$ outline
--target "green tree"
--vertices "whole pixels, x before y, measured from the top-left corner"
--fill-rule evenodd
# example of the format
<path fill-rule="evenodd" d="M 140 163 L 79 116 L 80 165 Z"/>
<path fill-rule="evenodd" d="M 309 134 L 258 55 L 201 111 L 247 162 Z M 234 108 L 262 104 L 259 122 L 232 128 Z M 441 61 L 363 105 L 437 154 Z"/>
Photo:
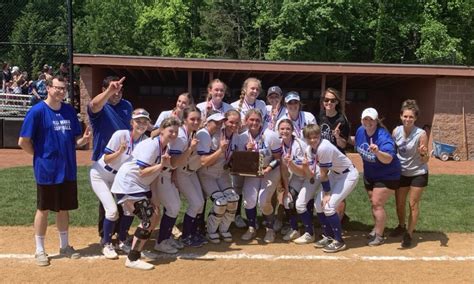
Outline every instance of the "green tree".
<path fill-rule="evenodd" d="M 58 64 L 65 61 L 67 57 L 67 51 L 65 45 L 67 42 L 66 32 L 67 28 L 65 19 L 66 15 L 66 9 L 64 5 L 58 5 L 57 1 L 45 0 L 30 1 L 22 10 L 21 14 L 16 20 L 13 26 L 12 32 L 9 38 L 10 42 L 25 43 L 25 44 L 14 45 L 8 56 L 14 64 L 20 66 L 22 70 L 26 70 L 35 78 L 37 73 L 45 63 L 52 64 Z"/>
<path fill-rule="evenodd" d="M 83 7 L 79 12 L 85 16 L 76 19 L 74 28 L 75 42 L 75 52 L 85 53 L 106 54 L 127 54 L 132 55 L 137 54 L 137 44 L 134 40 L 135 30 L 135 22 L 147 3 L 143 1 L 105 0 L 86 0 Z"/>

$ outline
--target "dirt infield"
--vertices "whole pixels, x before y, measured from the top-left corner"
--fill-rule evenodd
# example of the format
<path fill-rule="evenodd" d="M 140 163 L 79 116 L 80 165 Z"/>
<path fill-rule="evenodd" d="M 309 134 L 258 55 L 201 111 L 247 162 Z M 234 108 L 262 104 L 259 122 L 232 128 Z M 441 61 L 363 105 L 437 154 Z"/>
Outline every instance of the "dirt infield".
<path fill-rule="evenodd" d="M 474 175 L 474 161 L 465 161 L 457 162 L 452 160 L 444 162 L 435 158 L 431 158 L 429 162 L 429 169 L 431 174 L 452 174 L 467 175 L 469 174 Z M 15 149 L 0 149 L 0 169 L 3 168 L 32 165 L 32 157 L 21 150 Z M 91 158 L 91 151 L 79 150 L 81 151 L 77 151 L 77 161 L 78 165 L 90 165 L 91 163 L 90 156 Z M 362 163 L 358 154 L 348 154 L 350 158 L 359 171 L 362 171 Z"/>
<path fill-rule="evenodd" d="M 176 255 L 160 254 L 158 259 L 150 262 L 156 265 L 155 270 L 145 272 L 128 269 L 124 267 L 125 255 L 118 260 L 106 260 L 101 255 L 95 228 L 84 228 L 74 227 L 70 229 L 71 243 L 84 257 L 79 260 L 71 260 L 60 258 L 56 255 L 58 241 L 57 230 L 51 226 L 47 234 L 46 249 L 52 258 L 50 267 L 39 267 L 35 265 L 33 256 L 34 250 L 33 227 L 0 227 L 2 234 L 0 238 L 0 263 L 2 274 L 1 283 L 22 283 L 71 282 L 76 283 L 93 282 L 108 282 L 125 283 L 158 281 L 164 283 L 213 283 L 218 282 L 241 283 L 271 282 L 282 283 L 339 283 L 343 282 L 358 283 L 376 282 L 383 283 L 474 283 L 474 234 L 415 233 L 416 247 L 406 250 L 400 249 L 399 239 L 387 239 L 387 243 L 379 247 L 367 247 L 365 232 L 346 232 L 345 239 L 348 249 L 336 254 L 327 254 L 309 245 L 286 244 L 279 238 L 276 243 L 265 245 L 262 240 L 264 232 L 260 229 L 258 240 L 248 243 L 239 240 L 242 230 L 233 230 L 236 242 L 231 244 L 207 245 L 199 249 L 187 248 Z M 453 161 L 443 162 L 437 159 L 431 159 L 429 165 L 431 174 L 474 174 L 474 161 L 458 162 Z M 32 165 L 32 157 L 20 150 L 0 149 L 0 168 Z M 78 165 L 90 165 L 91 151 L 77 151 Z M 348 155 L 360 171 L 362 162 L 357 155 Z M 147 248 L 152 249 L 153 242 L 148 242 Z"/>
<path fill-rule="evenodd" d="M 336 254 L 326 254 L 310 245 L 285 244 L 279 239 L 276 243 L 264 245 L 261 239 L 264 233 L 260 230 L 258 239 L 249 243 L 240 241 L 230 244 L 209 244 L 199 249 L 187 248 L 176 255 L 159 254 L 159 259 L 151 262 L 156 265 L 155 270 L 143 272 L 124 268 L 125 255 L 118 260 L 107 260 L 100 256 L 99 244 L 92 242 L 96 237 L 95 228 L 71 228 L 71 243 L 85 256 L 79 260 L 64 259 L 56 257 L 58 239 L 55 227 L 49 229 L 47 237 L 46 248 L 52 258 L 50 267 L 36 267 L 32 254 L 34 250 L 33 229 L 29 227 L 2 227 L 2 236 L 0 240 L 0 263 L 3 273 L 0 282 L 7 283 L 80 282 L 109 282 L 126 283 L 143 282 L 147 280 L 168 283 L 214 283 L 218 282 L 239 283 L 273 282 L 280 283 L 359 283 L 363 282 L 382 283 L 474 283 L 474 234 L 445 234 L 435 233 L 415 234 L 417 246 L 407 250 L 399 249 L 399 239 L 388 239 L 386 244 L 378 247 L 366 247 L 365 242 L 365 234 L 360 232 L 350 232 L 345 237 L 348 249 Z M 240 236 L 242 231 L 234 231 L 235 236 Z M 153 245 L 149 241 L 148 249 Z"/>

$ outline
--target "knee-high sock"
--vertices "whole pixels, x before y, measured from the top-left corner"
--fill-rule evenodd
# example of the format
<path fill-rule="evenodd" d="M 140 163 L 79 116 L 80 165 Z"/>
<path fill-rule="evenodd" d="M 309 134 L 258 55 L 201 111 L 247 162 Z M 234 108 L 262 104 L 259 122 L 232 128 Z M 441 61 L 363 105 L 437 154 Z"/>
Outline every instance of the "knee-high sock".
<path fill-rule="evenodd" d="M 323 232 L 323 234 L 327 237 L 335 238 L 331 227 L 327 218 L 324 213 L 317 213 Z"/>
<path fill-rule="evenodd" d="M 134 218 L 134 216 L 127 216 L 123 215 L 120 221 L 119 228 L 119 240 L 123 242 L 124 241 L 125 241 L 128 236 L 128 232 L 133 222 Z"/>
<path fill-rule="evenodd" d="M 334 239 L 338 241 L 342 241 L 342 229 L 340 219 L 337 213 L 334 214 L 330 216 L 326 216 L 326 220 L 327 219 L 329 224 L 331 227 L 334 234 Z"/>
<path fill-rule="evenodd" d="M 164 240 L 170 238 L 172 230 L 173 227 L 176 221 L 176 218 L 169 217 L 168 215 L 164 214 L 161 220 L 160 228 L 158 236 L 157 243 L 161 243 Z"/>
<path fill-rule="evenodd" d="M 256 228 L 256 221 L 257 211 L 256 207 L 249 209 L 245 209 L 246 215 L 248 221 L 248 225 L 252 227 Z"/>
<path fill-rule="evenodd" d="M 312 220 L 312 216 L 311 214 L 308 210 L 300 214 L 299 215 L 302 221 L 305 228 L 305 232 L 309 233 L 311 235 L 315 234 L 314 233 L 313 225 Z"/>
<path fill-rule="evenodd" d="M 313 216 L 314 210 L 314 199 L 310 199 L 308 202 L 306 207 L 310 214 L 310 216 Z"/>
<path fill-rule="evenodd" d="M 106 218 L 104 218 L 103 231 L 103 243 L 106 244 L 111 243 L 112 241 L 112 236 L 114 232 L 115 222 L 116 221 L 112 221 Z"/>
<path fill-rule="evenodd" d="M 242 215 L 241 214 L 241 210 L 243 197 L 242 193 L 241 195 L 240 193 L 238 203 L 237 210 L 235 215 L 238 216 Z"/>
<path fill-rule="evenodd" d="M 288 217 L 289 223 L 292 229 L 294 230 L 298 230 L 297 216 L 294 214 L 293 214 L 291 210 L 287 209 L 285 209 L 286 215 Z"/>
<path fill-rule="evenodd" d="M 194 231 L 196 220 L 197 219 L 190 216 L 187 214 L 184 215 L 183 224 L 182 237 L 183 239 L 189 236 L 190 235 L 194 234 L 195 230 Z"/>

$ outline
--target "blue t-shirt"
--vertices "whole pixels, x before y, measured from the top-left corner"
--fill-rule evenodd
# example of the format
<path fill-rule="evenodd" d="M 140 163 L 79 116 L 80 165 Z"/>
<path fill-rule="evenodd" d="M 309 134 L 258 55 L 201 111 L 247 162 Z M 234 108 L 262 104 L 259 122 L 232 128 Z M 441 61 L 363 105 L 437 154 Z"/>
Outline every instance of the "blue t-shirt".
<path fill-rule="evenodd" d="M 58 111 L 51 109 L 43 100 L 30 109 L 26 115 L 20 133 L 20 137 L 30 138 L 33 143 L 34 152 L 33 161 L 33 165 L 35 177 L 38 184 L 45 185 L 60 184 L 66 181 L 72 181 L 76 180 L 77 169 L 75 148 L 76 146 L 76 137 L 81 135 L 82 131 L 75 111 L 72 106 L 62 103 L 61 107 Z"/>
<path fill-rule="evenodd" d="M 93 131 L 93 149 L 92 160 L 96 161 L 100 159 L 108 142 L 114 133 L 118 130 L 131 129 L 131 115 L 133 110 L 130 102 L 124 99 L 122 99 L 118 104 L 112 105 L 108 103 L 105 104 L 102 110 L 97 113 L 92 113 L 92 112 L 89 106 L 87 110 Z"/>
<path fill-rule="evenodd" d="M 363 126 L 360 126 L 357 130 L 355 137 L 355 146 L 356 150 L 360 155 L 363 161 L 364 175 L 369 181 L 394 180 L 399 180 L 401 173 L 401 168 L 399 160 L 397 156 L 395 143 L 390 134 L 385 128 L 378 127 L 372 136 L 368 136 Z M 391 155 L 393 159 L 390 164 L 383 164 L 376 158 L 375 154 L 369 151 L 370 139 L 378 146 L 380 150 Z"/>

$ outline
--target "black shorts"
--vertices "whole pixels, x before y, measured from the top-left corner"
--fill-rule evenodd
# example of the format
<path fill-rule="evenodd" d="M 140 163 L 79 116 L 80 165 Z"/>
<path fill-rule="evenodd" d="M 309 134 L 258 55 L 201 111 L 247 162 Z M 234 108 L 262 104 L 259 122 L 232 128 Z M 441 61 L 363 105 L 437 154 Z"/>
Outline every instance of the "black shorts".
<path fill-rule="evenodd" d="M 402 175 L 400 179 L 400 187 L 411 187 L 409 186 L 418 187 L 426 187 L 428 184 L 428 173 L 426 173 L 426 174 L 408 177 L 409 176 L 404 176 Z"/>
<path fill-rule="evenodd" d="M 57 212 L 67 210 L 73 210 L 78 208 L 77 187 L 77 181 L 66 181 L 61 184 L 47 185 L 43 185 L 37 184 L 37 209 L 42 210 L 49 210 Z"/>
<path fill-rule="evenodd" d="M 374 181 L 368 180 L 364 175 L 364 184 L 365 188 L 367 191 L 371 191 L 375 188 L 387 188 L 393 190 L 395 190 L 399 188 L 400 186 L 400 180 L 380 180 Z"/>

